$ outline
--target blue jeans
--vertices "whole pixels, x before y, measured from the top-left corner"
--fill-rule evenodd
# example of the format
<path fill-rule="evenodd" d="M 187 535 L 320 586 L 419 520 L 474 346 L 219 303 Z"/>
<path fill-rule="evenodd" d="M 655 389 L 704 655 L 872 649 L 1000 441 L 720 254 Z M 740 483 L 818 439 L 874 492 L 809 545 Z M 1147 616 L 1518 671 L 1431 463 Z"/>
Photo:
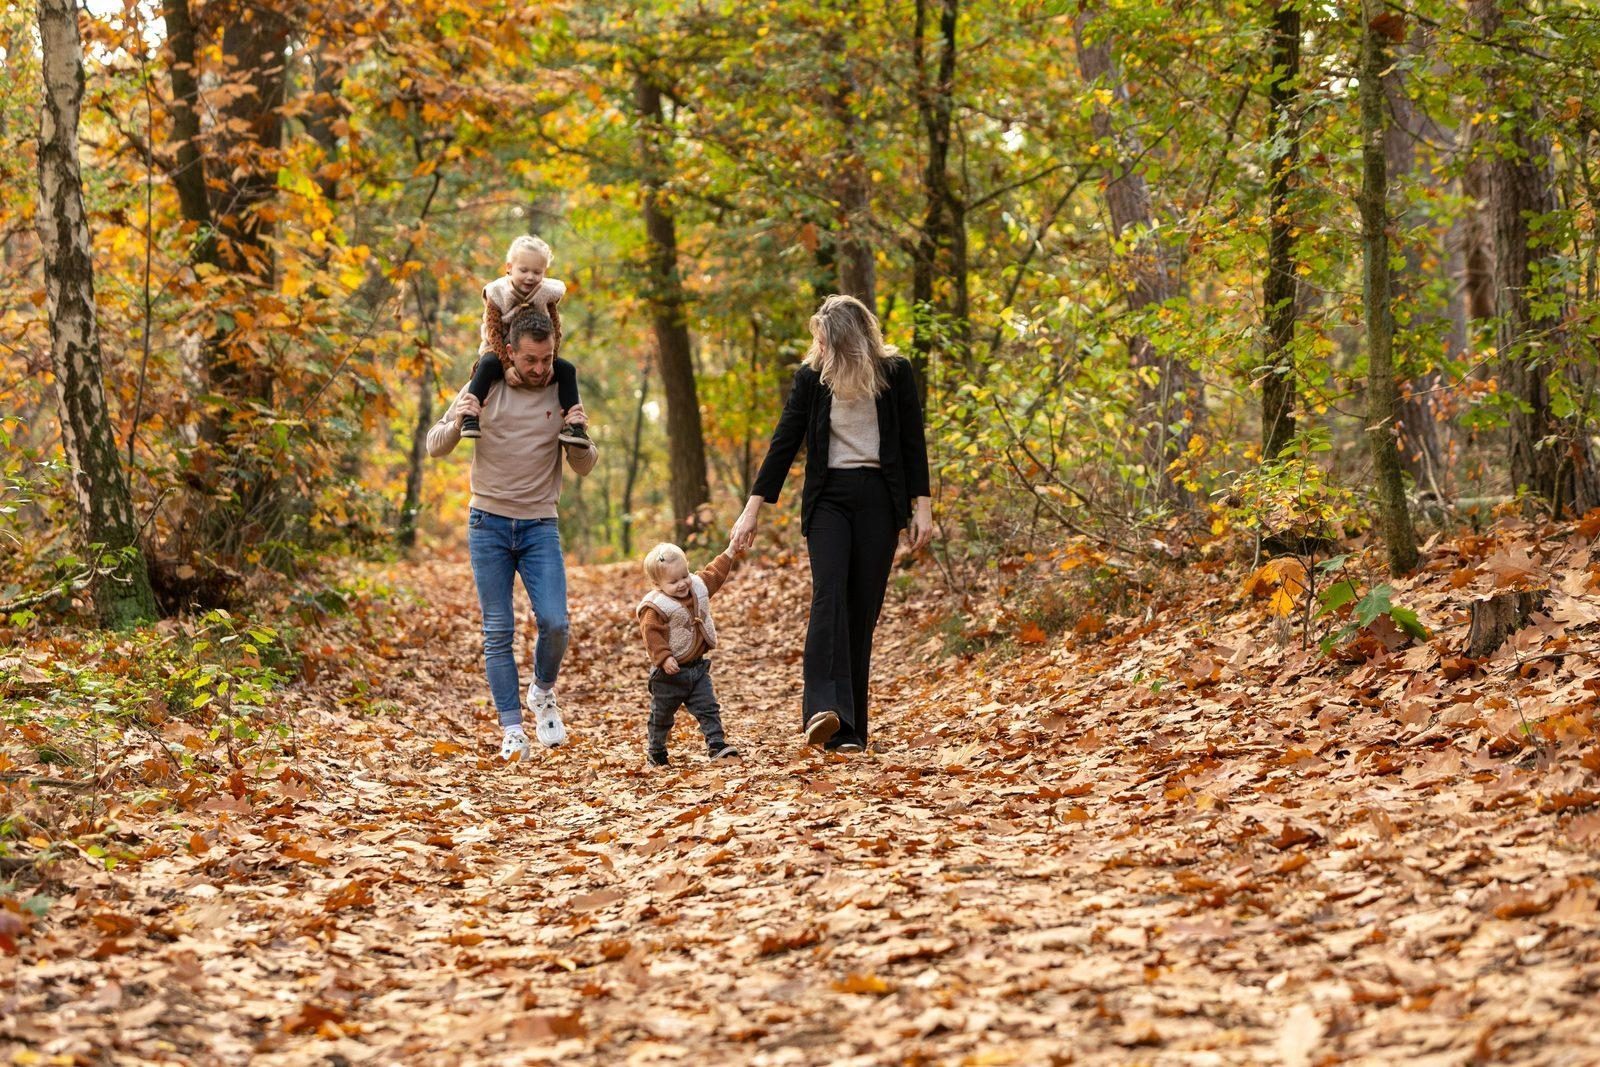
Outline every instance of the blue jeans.
<path fill-rule="evenodd" d="M 521 725 L 523 718 L 520 682 L 514 653 L 515 613 L 513 602 L 514 580 L 519 573 L 534 610 L 538 631 L 533 672 L 540 688 L 553 688 L 570 639 L 564 562 L 556 519 L 512 519 L 473 508 L 469 510 L 469 544 L 472 568 L 481 609 L 486 674 L 501 726 Z"/>

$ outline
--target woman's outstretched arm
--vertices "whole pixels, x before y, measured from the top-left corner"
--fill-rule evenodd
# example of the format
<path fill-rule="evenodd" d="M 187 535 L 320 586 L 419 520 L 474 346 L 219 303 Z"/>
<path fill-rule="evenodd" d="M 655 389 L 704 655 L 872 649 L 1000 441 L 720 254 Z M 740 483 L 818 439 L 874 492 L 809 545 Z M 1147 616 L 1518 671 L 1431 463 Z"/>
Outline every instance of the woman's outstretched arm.
<path fill-rule="evenodd" d="M 776 503 L 790 468 L 805 438 L 814 398 L 814 377 L 801 368 L 795 375 L 792 389 L 769 443 L 768 450 L 759 470 L 751 496 L 734 526 L 731 537 L 731 547 L 742 553 L 753 545 L 762 503 Z"/>

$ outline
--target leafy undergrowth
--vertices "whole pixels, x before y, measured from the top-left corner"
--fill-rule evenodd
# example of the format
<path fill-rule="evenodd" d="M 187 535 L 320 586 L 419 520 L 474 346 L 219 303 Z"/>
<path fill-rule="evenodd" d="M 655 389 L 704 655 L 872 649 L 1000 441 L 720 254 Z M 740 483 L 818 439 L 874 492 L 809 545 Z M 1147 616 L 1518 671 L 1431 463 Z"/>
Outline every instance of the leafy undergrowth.
<path fill-rule="evenodd" d="M 475 606 L 464 560 L 446 558 L 394 570 L 386 580 L 424 596 L 372 614 L 358 649 L 338 650 L 271 698 L 296 733 L 273 764 L 241 762 L 145 808 L 132 795 L 102 796 L 108 836 L 139 843 L 117 866 L 73 851 L 54 858 L 0 916 L 0 946 L 22 964 L 0 974 L 0 1047 L 20 1061 L 739 1063 L 1577 1063 L 1600 1057 L 1589 1009 L 1600 990 L 1600 748 L 1595 739 L 1600 625 L 1592 531 L 1508 526 L 1431 548 L 1423 571 L 1386 593 L 1432 635 L 1420 642 L 1376 613 L 1324 656 L 1317 638 L 1345 627 L 1353 605 L 1308 621 L 1227 564 L 1189 567 L 1140 599 L 1121 591 L 1068 608 L 1035 591 L 984 629 L 1013 633 L 1000 647 L 952 656 L 948 590 L 933 579 L 895 582 L 878 643 L 873 753 L 827 757 L 798 745 L 796 697 L 806 592 L 804 562 L 749 565 L 720 594 L 717 684 L 741 763 L 707 765 L 687 715 L 674 733 L 674 769 L 643 766 L 643 657 L 629 616 L 641 590 L 633 565 L 573 570 L 573 643 L 561 686 L 573 743 L 502 768 L 479 669 Z M 1522 587 L 1547 589 L 1540 612 L 1493 657 L 1462 656 L 1471 599 Z"/>
<path fill-rule="evenodd" d="M 74 854 L 113 868 L 143 856 L 147 846 L 129 812 L 158 813 L 205 799 L 228 782 L 293 771 L 298 729 L 297 702 L 282 697 L 289 683 L 314 682 L 329 669 L 348 686 L 347 700 L 362 703 L 371 669 L 388 655 L 386 616 L 405 609 L 410 600 L 366 574 L 354 572 L 339 582 L 259 589 L 260 611 L 248 617 L 219 610 L 121 634 L 46 626 L 31 614 L 0 628 L 7 652 L 0 660 L 0 884 L 51 890 L 55 861 Z"/>

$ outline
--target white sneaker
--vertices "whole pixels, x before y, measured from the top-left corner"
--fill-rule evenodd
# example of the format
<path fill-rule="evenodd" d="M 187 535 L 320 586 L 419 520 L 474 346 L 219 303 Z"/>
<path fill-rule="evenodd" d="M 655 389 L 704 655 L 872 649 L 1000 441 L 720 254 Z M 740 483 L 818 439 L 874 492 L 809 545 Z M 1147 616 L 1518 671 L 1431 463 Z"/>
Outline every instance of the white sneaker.
<path fill-rule="evenodd" d="M 530 687 L 529 702 L 536 724 L 536 736 L 541 743 L 549 747 L 557 747 L 566 742 L 568 736 L 553 692 L 543 692 L 534 687 Z"/>
<path fill-rule="evenodd" d="M 521 725 L 505 727 L 503 739 L 499 754 L 501 760 L 508 761 L 515 759 L 526 759 L 530 755 L 531 745 Z"/>

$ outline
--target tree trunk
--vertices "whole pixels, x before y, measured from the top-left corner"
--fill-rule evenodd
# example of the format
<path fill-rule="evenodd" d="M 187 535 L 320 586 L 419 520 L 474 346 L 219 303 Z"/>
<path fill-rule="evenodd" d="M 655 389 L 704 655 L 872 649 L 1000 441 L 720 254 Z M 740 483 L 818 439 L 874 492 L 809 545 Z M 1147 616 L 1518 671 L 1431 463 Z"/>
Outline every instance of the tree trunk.
<path fill-rule="evenodd" d="M 1516 85 L 1505 63 L 1496 60 L 1483 72 L 1489 101 L 1504 114 L 1486 166 L 1493 253 L 1500 377 L 1512 401 L 1509 430 L 1510 469 L 1513 487 L 1525 487 L 1548 502 L 1557 514 L 1569 507 L 1580 513 L 1600 504 L 1600 478 L 1595 474 L 1582 411 L 1575 419 L 1558 418 L 1552 407 L 1551 375 L 1561 373 L 1567 338 L 1563 331 L 1566 297 L 1557 281 L 1535 294 L 1530 291 L 1544 261 L 1551 260 L 1548 245 L 1536 250 L 1531 244 L 1532 230 L 1556 209 L 1551 172 L 1551 147 L 1547 139 L 1530 132 L 1537 119 L 1537 103 L 1518 101 L 1522 86 Z M 1503 29 L 1496 0 L 1474 0 L 1475 13 L 1483 39 L 1494 42 Z"/>
<path fill-rule="evenodd" d="M 691 538 L 701 527 L 700 509 L 709 501 L 707 465 L 686 314 L 686 299 L 678 269 L 675 220 L 665 193 L 667 165 L 661 91 L 642 73 L 635 78 L 635 100 L 640 126 L 640 147 L 644 170 L 642 205 L 648 246 L 649 288 L 648 296 L 666 405 L 676 540 Z"/>
<path fill-rule="evenodd" d="M 1438 498 L 1445 498 L 1446 447 L 1436 399 L 1444 381 L 1436 366 L 1418 365 L 1432 362 L 1424 357 L 1400 368 L 1406 382 L 1401 394 L 1397 441 L 1403 469 L 1410 475 L 1418 491 L 1428 491 Z M 1404 80 L 1404 63 L 1394 63 L 1384 75 L 1385 98 L 1393 120 L 1383 134 L 1387 174 L 1397 181 L 1429 187 L 1437 186 L 1430 167 L 1418 167 L 1415 145 L 1420 142 L 1442 143 L 1449 134 L 1412 106 Z M 1412 324 L 1418 329 L 1439 318 L 1437 312 L 1413 296 L 1412 287 L 1426 278 L 1422 246 L 1408 236 L 1400 238 L 1406 269 L 1394 282 L 1399 300 L 1413 306 Z M 1407 197 L 1405 206 L 1396 213 L 1393 222 L 1398 233 L 1408 234 L 1424 222 Z M 1420 33 L 1413 35 L 1408 49 L 1414 56 L 1426 53 L 1427 39 Z"/>
<path fill-rule="evenodd" d="M 1135 312 L 1183 294 L 1176 255 L 1154 231 L 1154 217 L 1149 190 L 1142 174 L 1137 169 L 1145 150 L 1136 133 L 1114 131 L 1111 110 L 1097 103 L 1090 119 L 1097 138 L 1109 151 L 1113 170 L 1106 183 L 1106 199 L 1112 222 L 1112 237 L 1121 240 L 1131 229 L 1135 235 L 1128 266 L 1133 282 L 1128 308 Z M 1127 339 L 1130 360 L 1139 382 L 1138 422 L 1149 427 L 1142 449 L 1145 466 L 1160 498 L 1181 508 L 1193 507 L 1193 497 L 1173 476 L 1169 468 L 1173 460 L 1185 454 L 1193 434 L 1195 418 L 1203 408 L 1203 385 L 1189 366 L 1157 352 L 1149 338 L 1136 334 Z M 1099 83 L 1125 108 L 1129 99 L 1107 41 L 1090 42 L 1087 37 L 1088 16 L 1080 14 L 1074 22 L 1074 35 L 1082 77 L 1089 84 Z"/>
<path fill-rule="evenodd" d="M 865 161 L 857 149 L 853 149 L 842 170 L 840 199 L 843 213 L 839 242 L 839 267 L 840 291 L 861 300 L 869 309 L 877 310 L 874 248 L 869 236 L 870 218 L 869 187 Z"/>
<path fill-rule="evenodd" d="M 217 154 L 226 165 L 227 191 L 213 211 L 219 236 L 219 256 L 226 269 L 244 277 L 251 288 L 269 289 L 275 284 L 275 261 L 268 241 L 274 229 L 270 216 L 264 216 L 260 208 L 275 198 L 283 132 L 283 110 L 287 80 L 288 25 L 280 15 L 258 5 L 247 4 L 238 10 L 218 13 L 226 20 L 221 42 L 224 69 L 232 89 L 218 105 Z M 271 405 L 273 376 L 271 370 L 247 343 L 254 338 L 236 334 L 230 341 L 214 367 L 213 384 L 222 394 L 241 401 Z"/>
<path fill-rule="evenodd" d="M 420 511 L 426 453 L 426 436 L 433 423 L 433 404 L 436 381 L 431 354 L 434 348 L 435 331 L 440 310 L 440 296 L 437 279 L 423 272 L 414 277 L 412 287 L 423 332 L 423 366 L 417 378 L 417 414 L 408 460 L 406 484 L 396 534 L 397 543 L 407 552 L 415 546 Z"/>
<path fill-rule="evenodd" d="M 308 59 L 312 75 L 311 95 L 303 120 L 306 133 L 322 151 L 323 166 L 315 172 L 314 177 L 323 198 L 331 205 L 340 198 L 340 181 L 333 169 L 341 157 L 340 140 L 336 126 L 347 116 L 349 109 L 341 97 L 345 69 L 344 59 L 332 54 L 324 42 L 320 47 L 311 50 Z"/>
<path fill-rule="evenodd" d="M 275 285 L 275 266 L 268 241 L 274 225 L 260 209 L 275 197 L 280 164 L 287 71 L 288 23 L 278 12 L 240 0 L 220 0 L 203 12 L 209 24 L 222 26 L 215 87 L 208 70 L 205 94 L 201 89 L 203 58 L 213 46 L 194 19 L 189 0 L 163 0 L 176 157 L 172 178 L 183 216 L 196 234 L 190 262 L 215 268 L 232 284 L 214 289 L 216 301 L 225 305 Z M 281 452 L 260 456 L 256 408 L 272 406 L 274 370 L 254 346 L 260 342 L 247 331 L 217 328 L 202 339 L 200 351 L 206 389 L 219 399 L 201 415 L 200 436 L 215 454 L 193 479 L 205 514 L 196 528 L 206 554 L 225 558 L 283 536 L 291 522 L 290 499 L 274 466 Z M 211 130 L 202 130 L 201 112 L 216 116 Z M 242 409 L 252 413 L 247 421 L 234 417 Z"/>
<path fill-rule="evenodd" d="M 1470 608 L 1470 622 L 1466 655 L 1475 659 L 1486 658 L 1498 649 L 1508 638 L 1526 625 L 1533 612 L 1541 608 L 1548 594 L 1548 589 L 1531 590 L 1507 590 L 1472 602 Z"/>
<path fill-rule="evenodd" d="M 1466 313 L 1469 322 L 1483 323 L 1494 318 L 1496 310 L 1493 232 L 1489 214 L 1489 192 L 1488 161 L 1482 157 L 1484 136 L 1476 127 L 1468 127 L 1463 148 L 1466 158 L 1461 177 L 1461 192 L 1466 203 L 1459 231 Z"/>
<path fill-rule="evenodd" d="M 621 502 L 621 550 L 624 557 L 630 557 L 632 552 L 633 512 L 633 496 L 641 461 L 642 435 L 649 381 L 649 360 L 641 361 L 640 380 L 633 432 Z"/>
<path fill-rule="evenodd" d="M 1359 195 L 1364 250 L 1364 299 L 1369 366 L 1367 432 L 1374 464 L 1380 529 L 1387 549 L 1391 574 L 1400 575 L 1413 570 L 1419 561 L 1415 535 L 1405 495 L 1402 469 L 1395 437 L 1399 403 L 1393 356 L 1394 324 L 1392 310 L 1387 207 L 1388 183 L 1384 146 L 1385 108 L 1382 73 L 1387 65 L 1382 24 L 1376 21 L 1380 0 L 1363 0 L 1361 60 L 1359 85 L 1363 170 L 1363 184 Z"/>
<path fill-rule="evenodd" d="M 108 573 L 98 574 L 93 586 L 95 607 L 101 624 L 121 629 L 155 618 L 156 609 L 125 473 L 120 465 L 101 378 L 101 352 L 95 313 L 91 246 L 78 157 L 78 129 L 84 82 L 76 0 L 37 0 L 44 90 L 38 153 L 38 228 L 42 246 L 54 376 L 61 409 L 62 438 L 81 521 L 81 534 L 90 566 L 99 566 L 97 545 L 117 555 Z"/>
<path fill-rule="evenodd" d="M 830 34 L 826 43 L 830 53 L 840 58 L 839 85 L 826 95 L 826 106 L 841 130 L 840 146 L 843 156 L 836 171 L 835 194 L 839 207 L 839 216 L 836 223 L 837 241 L 838 291 L 855 297 L 876 312 L 876 276 L 873 244 L 871 238 L 870 182 L 858 117 L 852 108 L 859 96 L 859 80 L 845 41 L 837 34 Z"/>
<path fill-rule="evenodd" d="M 913 31 L 913 60 L 916 73 L 916 104 L 927 141 L 927 158 L 923 174 L 924 216 L 913 255 L 913 328 L 912 361 L 918 370 L 919 389 L 927 389 L 929 353 L 941 337 L 949 342 L 952 354 L 960 364 L 970 365 L 970 320 L 965 203 L 951 185 L 948 160 L 953 138 L 953 99 L 957 52 L 958 0 L 940 0 L 939 21 L 940 49 L 936 76 L 929 80 L 924 48 L 928 0 L 917 0 Z M 941 270 L 948 281 L 948 295 L 942 299 L 938 282 Z"/>
<path fill-rule="evenodd" d="M 1263 291 L 1267 332 L 1267 348 L 1262 389 L 1262 460 L 1274 459 L 1294 438 L 1297 391 L 1292 347 L 1295 334 L 1297 311 L 1293 221 L 1289 204 L 1298 157 L 1298 127 L 1295 112 L 1300 60 L 1300 16 L 1294 0 L 1277 0 L 1271 33 L 1273 73 L 1269 91 L 1268 135 L 1269 167 L 1269 203 L 1268 268 Z"/>
<path fill-rule="evenodd" d="M 217 266 L 215 230 L 207 187 L 206 159 L 200 145 L 199 52 L 198 35 L 191 16 L 188 0 L 163 0 L 163 14 L 167 31 L 168 71 L 172 94 L 172 134 L 176 147 L 176 166 L 171 176 L 184 220 L 195 227 L 195 245 L 191 255 L 192 262 Z"/>

